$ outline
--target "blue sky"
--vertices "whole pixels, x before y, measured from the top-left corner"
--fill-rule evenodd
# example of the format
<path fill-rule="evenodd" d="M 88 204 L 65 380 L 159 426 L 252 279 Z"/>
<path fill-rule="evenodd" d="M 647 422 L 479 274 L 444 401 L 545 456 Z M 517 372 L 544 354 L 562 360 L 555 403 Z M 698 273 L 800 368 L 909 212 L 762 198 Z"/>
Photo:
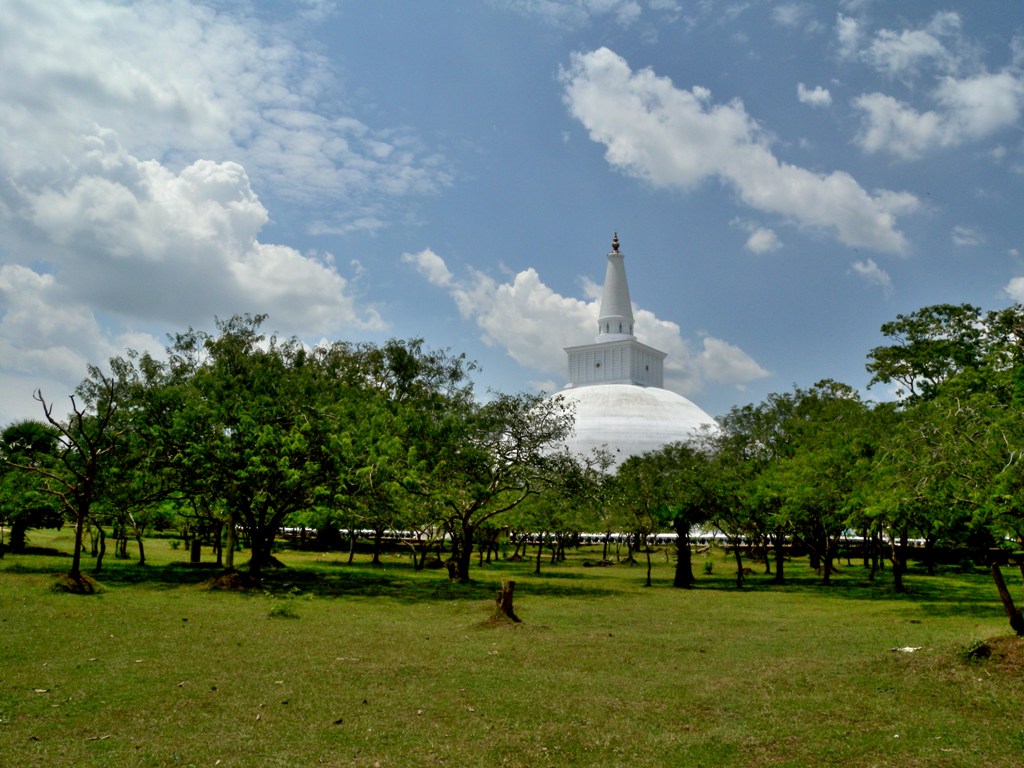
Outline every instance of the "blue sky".
<path fill-rule="evenodd" d="M 625 254 L 639 339 L 669 353 L 665 383 L 713 414 L 830 376 L 863 389 L 865 358 L 885 321 L 928 304 L 967 302 L 994 309 L 1024 300 L 1024 133 L 1024 5 L 1006 0 L 783 2 L 751 0 L 307 0 L 303 2 L 126 2 L 0 0 L 0 381 L 0 423 L 42 415 L 32 391 L 63 404 L 86 368 L 130 348 L 160 351 L 168 334 L 240 312 L 269 313 L 268 329 L 309 342 L 420 337 L 480 362 L 479 389 L 554 391 L 566 382 L 565 346 L 592 342 L 606 254 L 617 231 Z"/>

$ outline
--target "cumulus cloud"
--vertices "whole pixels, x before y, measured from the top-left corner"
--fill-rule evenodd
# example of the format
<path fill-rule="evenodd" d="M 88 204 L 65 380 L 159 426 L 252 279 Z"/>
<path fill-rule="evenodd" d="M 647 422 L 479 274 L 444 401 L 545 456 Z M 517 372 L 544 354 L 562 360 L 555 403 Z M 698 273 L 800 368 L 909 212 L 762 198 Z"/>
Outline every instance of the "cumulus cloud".
<path fill-rule="evenodd" d="M 699 359 L 707 378 L 712 381 L 726 383 L 734 383 L 740 386 L 745 383 L 768 376 L 769 372 L 756 363 L 750 356 L 738 347 L 716 338 L 704 337 Z"/>
<path fill-rule="evenodd" d="M 519 364 L 550 377 L 543 382 L 546 391 L 560 388 L 565 382 L 567 360 L 564 348 L 592 341 L 595 337 L 600 305 L 600 287 L 588 279 L 582 281 L 585 300 L 562 296 L 545 284 L 534 268 L 525 269 L 504 282 L 473 269 L 466 279 L 454 279 L 441 257 L 428 249 L 402 260 L 412 265 L 431 283 L 447 288 L 461 315 L 479 326 L 485 344 L 502 349 Z M 685 395 L 696 395 L 708 382 L 737 386 L 768 375 L 751 357 L 736 346 L 710 336 L 704 337 L 697 352 L 675 323 L 658 318 L 648 310 L 634 308 L 635 332 L 640 340 L 669 354 L 665 367 L 666 387 Z M 439 274 L 449 274 L 449 280 L 442 284 L 432 279 Z"/>
<path fill-rule="evenodd" d="M 804 83 L 800 82 L 797 87 L 798 100 L 802 103 L 815 107 L 826 107 L 831 105 L 832 99 L 830 92 L 821 86 L 817 86 L 812 89 L 807 88 Z"/>
<path fill-rule="evenodd" d="M 13 0 L 0 19 L 0 62 L 5 73 L 0 92 L 8 111 L 4 122 L 15 143 L 30 143 L 36 150 L 11 152 L 9 160 L 18 171 L 42 170 L 58 162 L 42 148 L 59 149 L 67 136 L 94 132 L 96 126 L 116 132 L 119 142 L 134 156 L 176 168 L 200 157 L 237 161 L 262 185 L 274 188 L 275 194 L 309 205 L 329 200 L 383 213 L 394 195 L 429 193 L 449 181 L 439 159 L 422 151 L 413 135 L 393 129 L 375 129 L 334 105 L 334 113 L 323 111 L 336 87 L 326 61 L 249 19 L 221 13 L 183 0 L 148 0 L 124 5 L 85 0 L 55 0 L 43 4 Z M 323 12 L 326 6 L 315 3 L 309 7 Z"/>
<path fill-rule="evenodd" d="M 855 58 L 860 49 L 863 32 L 860 22 L 855 17 L 844 16 L 840 12 L 837 16 L 836 27 L 837 53 L 841 59 L 847 60 Z"/>
<path fill-rule="evenodd" d="M 868 153 L 885 152 L 904 159 L 915 159 L 935 149 L 956 147 L 970 141 L 977 141 L 1019 124 L 1024 106 L 1024 79 L 1017 58 L 1018 45 L 1015 40 L 1010 47 L 1011 63 L 999 72 L 988 72 L 977 60 L 977 51 L 962 37 L 962 20 L 956 12 L 944 11 L 935 14 L 922 28 L 897 30 L 881 30 L 869 37 L 860 22 L 839 14 L 836 35 L 841 56 L 864 62 L 889 77 L 911 83 L 924 74 L 934 77 L 936 84 L 922 91 L 923 108 L 881 92 L 864 93 L 851 102 L 861 114 L 861 129 L 856 138 L 857 143 Z"/>
<path fill-rule="evenodd" d="M 886 295 L 892 294 L 892 282 L 888 273 L 883 269 L 879 267 L 873 259 L 868 259 L 865 261 L 854 261 L 851 265 L 851 271 L 856 275 L 871 284 L 876 285 L 882 288 Z"/>
<path fill-rule="evenodd" d="M 912 194 L 886 191 L 868 192 L 849 174 L 839 170 L 825 175 L 779 161 L 770 150 L 769 141 L 738 100 L 717 104 L 705 88 L 682 89 L 647 68 L 633 72 L 623 58 L 605 47 L 591 52 L 573 54 L 569 68 L 561 72 L 565 101 L 572 115 L 588 129 L 591 139 L 606 146 L 606 158 L 613 167 L 657 186 L 690 188 L 712 177 L 734 188 L 742 202 L 759 211 L 780 215 L 803 226 L 833 231 L 842 243 L 893 253 L 905 252 L 908 244 L 896 224 L 897 216 L 913 211 L 920 204 Z"/>
<path fill-rule="evenodd" d="M 745 244 L 746 249 L 754 253 L 764 253 L 774 251 L 781 248 L 782 244 L 777 234 L 774 230 L 768 228 L 758 227 L 752 231 Z"/>
<path fill-rule="evenodd" d="M 84 375 L 86 361 L 98 363 L 129 345 L 160 349 L 147 329 L 202 325 L 237 312 L 267 312 L 277 331 L 302 334 L 325 333 L 347 326 L 381 329 L 386 325 L 374 308 L 358 306 L 351 281 L 337 271 L 329 254 L 312 254 L 260 240 L 270 215 L 254 188 L 266 189 L 273 198 L 308 205 L 316 218 L 330 227 L 377 227 L 410 195 L 427 194 L 448 183 L 441 161 L 425 152 L 408 132 L 374 128 L 345 113 L 330 94 L 335 90 L 326 62 L 292 42 L 279 39 L 253 19 L 177 0 L 111 4 L 92 0 L 10 1 L 0 17 L 0 138 L 0 403 L 23 388 L 28 372 L 68 390 Z M 332 10 L 328 1 L 308 0 L 299 11 L 319 18 Z M 10 417 L 0 406 L 0 421 Z"/>
<path fill-rule="evenodd" d="M 452 276 L 443 259 L 428 248 L 416 253 L 403 253 L 402 262 L 414 265 L 421 274 L 425 276 L 430 283 L 436 286 L 445 286 L 451 283 Z"/>
<path fill-rule="evenodd" d="M 1019 276 L 1011 279 L 1003 289 L 1006 295 L 1012 300 L 1017 303 L 1024 303 L 1024 277 Z"/>
<path fill-rule="evenodd" d="M 959 57 L 948 47 L 947 42 L 956 42 L 952 38 L 960 32 L 962 24 L 960 17 L 956 12 L 937 12 L 923 28 L 896 31 L 884 29 L 877 32 L 873 39 L 860 53 L 861 59 L 885 75 L 895 78 L 911 78 L 917 76 L 923 66 L 936 67 L 947 72 L 954 72 L 959 66 Z"/>
<path fill-rule="evenodd" d="M 859 96 L 852 102 L 862 113 L 862 127 L 857 137 L 858 144 L 867 152 L 887 152 L 905 159 L 915 159 L 932 150 L 959 146 L 966 142 L 981 140 L 1019 123 L 1024 105 L 1024 79 L 1019 73 L 1008 71 L 992 74 L 987 73 L 961 79 L 945 77 L 931 93 L 935 109 L 920 111 L 890 96 L 875 92 Z"/>

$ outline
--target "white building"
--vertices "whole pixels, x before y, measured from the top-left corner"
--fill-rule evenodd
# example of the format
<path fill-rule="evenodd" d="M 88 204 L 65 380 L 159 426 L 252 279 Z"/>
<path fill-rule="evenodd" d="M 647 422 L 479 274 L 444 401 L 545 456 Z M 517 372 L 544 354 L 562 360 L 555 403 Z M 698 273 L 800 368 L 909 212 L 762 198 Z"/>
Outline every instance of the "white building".
<path fill-rule="evenodd" d="M 558 393 L 575 411 L 574 433 L 566 443 L 575 454 L 590 455 L 595 448 L 604 447 L 612 454 L 615 468 L 631 456 L 658 449 L 670 443 L 685 440 L 715 422 L 708 414 L 688 399 L 663 388 L 663 362 L 667 354 L 639 342 L 634 335 L 634 321 L 624 263 L 616 233 L 609 253 L 598 324 L 598 334 L 594 343 L 566 348 L 569 370 L 569 384 Z"/>

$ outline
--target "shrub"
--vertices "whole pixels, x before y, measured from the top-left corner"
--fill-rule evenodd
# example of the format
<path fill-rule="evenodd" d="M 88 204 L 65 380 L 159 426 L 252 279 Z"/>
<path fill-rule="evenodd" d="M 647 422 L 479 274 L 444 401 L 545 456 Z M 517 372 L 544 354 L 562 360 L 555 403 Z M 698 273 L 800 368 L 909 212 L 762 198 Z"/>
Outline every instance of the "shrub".
<path fill-rule="evenodd" d="M 991 646 L 983 640 L 974 640 L 963 647 L 960 652 L 961 657 L 966 661 L 972 662 L 990 658 L 992 651 Z"/>

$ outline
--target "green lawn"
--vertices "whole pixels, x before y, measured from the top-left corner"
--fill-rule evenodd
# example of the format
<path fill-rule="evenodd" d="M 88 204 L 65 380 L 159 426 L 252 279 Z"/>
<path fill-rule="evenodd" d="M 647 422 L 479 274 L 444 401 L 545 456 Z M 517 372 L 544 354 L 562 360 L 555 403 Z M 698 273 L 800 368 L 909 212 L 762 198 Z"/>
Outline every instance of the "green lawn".
<path fill-rule="evenodd" d="M 653 588 L 643 588 L 644 567 L 583 568 L 582 556 L 533 576 L 531 562 L 476 567 L 472 586 L 449 585 L 440 571 L 415 573 L 403 558 L 374 569 L 364 560 L 348 567 L 340 555 L 281 552 L 289 568 L 271 574 L 266 592 L 234 593 L 203 588 L 213 570 L 184 566 L 185 553 L 156 538 L 146 548 L 152 564 L 144 568 L 107 556 L 102 594 L 86 597 L 55 593 L 50 586 L 68 558 L 27 555 L 0 559 L 0 764 L 16 766 L 803 766 L 1020 766 L 1024 760 L 1024 670 L 1006 660 L 964 661 L 961 650 L 974 640 L 1005 637 L 1009 630 L 987 574 L 909 575 L 910 595 L 893 596 L 887 576 L 871 585 L 858 565 L 843 566 L 832 587 L 822 589 L 803 561 L 788 564 L 791 585 L 781 589 L 754 575 L 743 590 L 733 588 L 728 559 L 716 555 L 711 576 L 695 561 L 699 588 L 688 592 L 670 588 L 672 566 L 659 555 Z M 500 579 L 515 578 L 519 626 L 487 623 Z M 33 536 L 35 543 L 67 549 L 67 532 Z M 1016 638 L 998 645 L 1019 660 Z"/>

